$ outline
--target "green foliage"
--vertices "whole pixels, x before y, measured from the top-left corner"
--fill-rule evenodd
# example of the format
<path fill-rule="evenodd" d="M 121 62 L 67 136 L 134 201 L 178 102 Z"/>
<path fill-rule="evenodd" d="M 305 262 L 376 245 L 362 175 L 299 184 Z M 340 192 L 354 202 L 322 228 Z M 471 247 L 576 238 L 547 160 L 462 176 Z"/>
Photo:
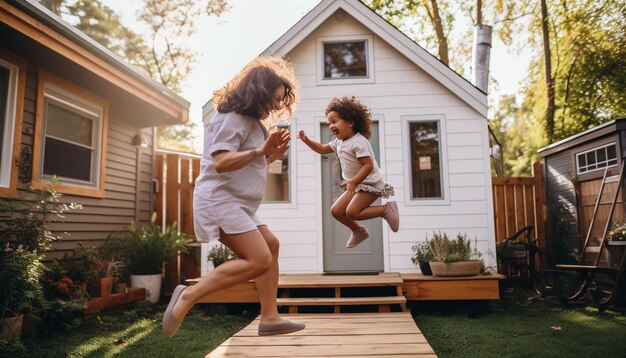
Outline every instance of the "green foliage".
<path fill-rule="evenodd" d="M 30 251 L 25 250 L 20 246 L 13 248 L 9 246 L 5 246 L 0 253 L 0 320 L 6 317 L 10 317 L 34 311 L 43 304 L 43 296 L 39 281 L 44 266 L 40 263 L 38 255 Z"/>
<path fill-rule="evenodd" d="M 413 263 L 417 265 L 419 261 L 423 261 L 427 262 L 433 260 L 433 254 L 430 248 L 429 241 L 420 242 L 413 245 L 412 248 L 414 254 L 411 259 Z"/>
<path fill-rule="evenodd" d="M 620 223 L 614 223 L 611 228 L 607 235 L 608 240 L 613 241 L 626 241 L 626 223 L 622 222 Z"/>
<path fill-rule="evenodd" d="M 220 243 L 220 244 L 214 246 L 210 251 L 207 257 L 207 261 L 212 261 L 215 267 L 216 267 L 227 261 L 232 260 L 237 258 L 236 254 L 232 250 L 226 246 Z"/>
<path fill-rule="evenodd" d="M 153 214 L 150 223 L 141 227 L 137 226 L 133 221 L 130 225 L 127 236 L 121 238 L 120 243 L 126 256 L 124 258 L 129 274 L 140 275 L 161 274 L 163 267 L 177 252 L 187 250 L 187 243 L 191 241 L 189 236 L 178 231 L 176 222 L 162 230 L 160 226 L 155 223 L 156 218 L 156 214 Z"/>
<path fill-rule="evenodd" d="M 44 267 L 41 263 L 41 259 L 46 250 L 50 248 L 53 242 L 59 239 L 59 235 L 49 230 L 48 224 L 63 217 L 64 212 L 81 207 L 75 204 L 66 204 L 61 202 L 61 195 L 52 189 L 41 191 L 22 192 L 18 198 L 0 198 L 0 318 L 4 317 L 33 312 L 45 306 L 42 289 L 39 282 L 42 276 Z"/>
<path fill-rule="evenodd" d="M 459 233 L 454 241 L 449 239 L 446 233 L 437 233 L 433 232 L 433 238 L 426 241 L 432 254 L 432 261 L 439 262 L 449 263 L 472 260 L 478 260 L 483 256 L 477 248 L 477 240 L 473 241 L 467 238 L 467 235 Z"/>

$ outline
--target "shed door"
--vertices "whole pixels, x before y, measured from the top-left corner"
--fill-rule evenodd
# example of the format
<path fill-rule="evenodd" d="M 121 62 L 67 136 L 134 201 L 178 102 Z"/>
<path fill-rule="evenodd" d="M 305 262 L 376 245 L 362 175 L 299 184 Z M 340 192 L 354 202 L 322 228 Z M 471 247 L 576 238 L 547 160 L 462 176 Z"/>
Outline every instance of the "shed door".
<path fill-rule="evenodd" d="M 335 200 L 342 194 L 343 190 L 340 186 L 342 179 L 339 161 L 335 153 L 322 155 L 322 200 L 323 222 L 324 272 L 347 272 L 384 271 L 382 224 L 382 217 L 359 222 L 369 230 L 370 237 L 355 248 L 349 249 L 345 247 L 351 233 L 349 229 L 334 219 L 330 213 L 330 209 Z M 377 162 L 379 162 L 378 122 L 373 122 L 371 127 L 372 131 L 371 142 Z M 327 123 L 321 123 L 321 143 L 328 143 L 333 135 L 329 132 Z M 371 205 L 380 205 L 381 200 L 379 199 Z"/>

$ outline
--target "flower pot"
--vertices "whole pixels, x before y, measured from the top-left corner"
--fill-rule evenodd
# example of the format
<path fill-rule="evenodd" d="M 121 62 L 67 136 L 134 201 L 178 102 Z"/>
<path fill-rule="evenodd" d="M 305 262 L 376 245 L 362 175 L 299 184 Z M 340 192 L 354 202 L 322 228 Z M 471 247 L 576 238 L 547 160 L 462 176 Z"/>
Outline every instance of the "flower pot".
<path fill-rule="evenodd" d="M 117 293 L 126 293 L 127 289 L 127 284 L 125 283 L 118 283 L 117 286 Z"/>
<path fill-rule="evenodd" d="M 11 317 L 6 317 L 2 319 L 2 322 L 0 334 L 0 339 L 10 342 L 20 339 L 22 330 L 23 321 L 24 315 L 18 315 Z"/>
<path fill-rule="evenodd" d="M 610 261 L 611 259 L 610 265 L 614 267 L 619 265 L 624 254 L 624 250 L 626 249 L 626 241 L 607 241 L 607 249 L 610 254 Z"/>
<path fill-rule="evenodd" d="M 427 261 L 418 260 L 418 263 L 421 273 L 426 276 L 430 276 L 432 275 L 432 271 L 430 265 L 431 264 Z"/>
<path fill-rule="evenodd" d="M 435 262 L 430 262 L 430 267 L 432 271 L 433 276 L 444 277 L 451 277 L 472 276 L 479 275 L 481 270 L 481 260 L 472 260 L 470 261 L 464 261 L 451 263 Z"/>
<path fill-rule="evenodd" d="M 160 297 L 161 285 L 161 274 L 145 275 L 134 275 L 130 274 L 130 287 L 141 287 L 146 289 L 146 300 L 154 304 L 158 302 Z"/>
<path fill-rule="evenodd" d="M 113 286 L 113 278 L 111 277 L 104 277 L 99 279 L 99 297 L 108 297 L 111 295 Z"/>

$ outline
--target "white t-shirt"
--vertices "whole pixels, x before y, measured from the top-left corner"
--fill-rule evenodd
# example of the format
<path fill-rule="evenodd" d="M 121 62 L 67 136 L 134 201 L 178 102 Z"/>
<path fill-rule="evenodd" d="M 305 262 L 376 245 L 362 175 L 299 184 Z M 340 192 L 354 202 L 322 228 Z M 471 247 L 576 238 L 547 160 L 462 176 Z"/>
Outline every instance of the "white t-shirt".
<path fill-rule="evenodd" d="M 351 180 L 358 172 L 362 166 L 358 159 L 359 158 L 370 156 L 373 163 L 373 169 L 369 174 L 362 182 L 362 184 L 372 185 L 381 182 L 383 178 L 383 173 L 377 163 L 369 140 L 359 133 L 356 133 L 354 136 L 346 140 L 339 140 L 336 138 L 328 143 L 335 153 L 337 153 L 342 169 L 342 176 L 344 180 Z"/>

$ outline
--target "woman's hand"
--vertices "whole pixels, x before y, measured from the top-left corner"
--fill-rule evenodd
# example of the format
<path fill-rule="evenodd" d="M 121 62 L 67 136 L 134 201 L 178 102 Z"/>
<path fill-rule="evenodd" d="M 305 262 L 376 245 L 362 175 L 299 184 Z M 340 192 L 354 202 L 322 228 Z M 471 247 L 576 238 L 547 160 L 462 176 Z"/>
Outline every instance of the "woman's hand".
<path fill-rule="evenodd" d="M 356 184 L 354 183 L 350 180 L 344 182 L 345 189 L 349 195 L 354 195 L 355 193 L 356 188 Z"/>
<path fill-rule="evenodd" d="M 300 130 L 297 137 L 299 139 L 306 143 L 309 139 L 304 131 L 305 130 Z"/>
<path fill-rule="evenodd" d="M 261 148 L 261 153 L 273 160 L 281 158 L 289 147 L 289 142 L 291 138 L 289 130 L 283 129 L 279 129 L 279 130 L 272 132 L 264 144 Z"/>

